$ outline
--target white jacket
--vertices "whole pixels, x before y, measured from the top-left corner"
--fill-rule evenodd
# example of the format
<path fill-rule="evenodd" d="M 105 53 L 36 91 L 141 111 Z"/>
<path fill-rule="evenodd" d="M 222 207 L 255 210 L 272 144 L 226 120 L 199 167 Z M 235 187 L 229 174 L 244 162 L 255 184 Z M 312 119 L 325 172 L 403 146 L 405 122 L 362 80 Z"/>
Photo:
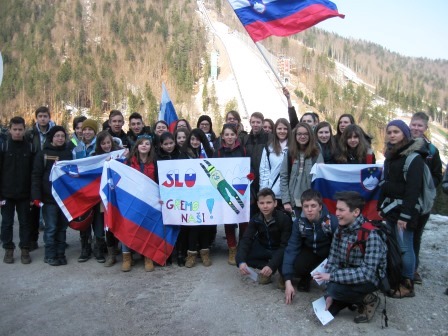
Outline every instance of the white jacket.
<path fill-rule="evenodd" d="M 264 148 L 262 155 L 259 172 L 260 176 L 260 190 L 267 187 L 272 189 L 277 199 L 281 199 L 280 184 L 280 179 L 279 175 L 282 162 L 285 155 L 287 155 L 288 147 L 284 148 L 278 156 L 274 151 L 272 145 L 269 145 L 268 149 Z M 269 150 L 269 157 L 267 154 L 267 150 Z"/>

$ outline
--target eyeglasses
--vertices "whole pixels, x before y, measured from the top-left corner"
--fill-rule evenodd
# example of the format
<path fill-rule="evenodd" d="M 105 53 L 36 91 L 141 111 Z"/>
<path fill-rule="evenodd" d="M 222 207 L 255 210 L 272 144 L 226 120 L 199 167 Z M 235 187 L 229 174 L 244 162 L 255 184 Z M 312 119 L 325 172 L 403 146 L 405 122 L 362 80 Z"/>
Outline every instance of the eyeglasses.
<path fill-rule="evenodd" d="M 309 137 L 309 133 L 296 133 L 296 137 Z"/>
<path fill-rule="evenodd" d="M 206 126 L 204 127 L 209 126 L 211 125 L 207 122 L 203 123 L 200 123 L 199 126 Z"/>

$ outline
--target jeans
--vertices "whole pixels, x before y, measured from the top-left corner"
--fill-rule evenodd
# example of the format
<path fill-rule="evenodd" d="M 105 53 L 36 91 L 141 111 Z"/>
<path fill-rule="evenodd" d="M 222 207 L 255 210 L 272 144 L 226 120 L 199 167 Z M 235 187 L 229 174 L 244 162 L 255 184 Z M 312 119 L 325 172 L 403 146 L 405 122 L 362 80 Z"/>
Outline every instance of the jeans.
<path fill-rule="evenodd" d="M 399 229 L 396 222 L 392 223 L 388 222 L 389 225 L 394 228 L 393 232 L 395 235 L 398 244 L 402 253 L 402 261 L 403 265 L 402 272 L 402 277 L 413 280 L 414 276 L 416 260 L 414 250 L 414 241 L 413 237 L 414 235 L 413 231 L 407 230 L 408 229 L 402 230 Z"/>
<path fill-rule="evenodd" d="M 42 210 L 45 223 L 44 237 L 45 243 L 45 259 L 53 259 L 65 255 L 66 239 L 66 231 L 68 224 L 68 222 L 64 214 L 56 204 L 44 204 Z"/>
<path fill-rule="evenodd" d="M 29 247 L 30 218 L 30 208 L 28 199 L 22 199 L 18 200 L 12 199 L 5 199 L 5 204 L 1 208 L 2 221 L 1 224 L 1 240 L 3 244 L 3 249 L 14 249 L 15 245 L 13 241 L 13 232 L 14 216 L 16 210 L 17 214 L 19 223 L 19 238 L 20 240 L 19 245 L 20 249 Z"/>
<path fill-rule="evenodd" d="M 362 303 L 364 296 L 377 290 L 377 288 L 374 284 L 369 282 L 362 284 L 343 284 L 332 282 L 327 283 L 326 295 L 331 297 L 335 300 L 350 304 L 358 304 Z"/>

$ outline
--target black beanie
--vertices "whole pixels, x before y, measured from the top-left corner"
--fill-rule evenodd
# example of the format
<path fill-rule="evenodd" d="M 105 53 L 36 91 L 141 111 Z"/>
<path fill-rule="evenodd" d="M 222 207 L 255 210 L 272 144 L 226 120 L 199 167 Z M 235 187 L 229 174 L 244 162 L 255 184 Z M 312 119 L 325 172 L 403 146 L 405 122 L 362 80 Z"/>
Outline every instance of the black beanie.
<path fill-rule="evenodd" d="M 210 124 L 210 131 L 212 131 L 213 127 L 211 119 L 208 115 L 201 115 L 198 120 L 197 124 L 197 128 L 201 127 L 200 126 L 200 123 L 205 120 L 209 122 Z"/>
<path fill-rule="evenodd" d="M 54 126 L 47 132 L 46 137 L 47 135 L 47 140 L 51 143 L 53 140 L 54 135 L 59 131 L 61 131 L 67 136 L 66 130 L 61 126 Z"/>

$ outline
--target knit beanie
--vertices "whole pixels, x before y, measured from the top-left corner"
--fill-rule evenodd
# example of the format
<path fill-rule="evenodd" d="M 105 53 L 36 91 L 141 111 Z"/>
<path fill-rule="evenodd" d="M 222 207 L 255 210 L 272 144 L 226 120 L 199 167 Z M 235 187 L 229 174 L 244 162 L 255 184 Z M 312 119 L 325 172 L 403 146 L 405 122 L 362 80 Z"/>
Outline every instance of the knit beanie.
<path fill-rule="evenodd" d="M 400 129 L 403 133 L 405 137 L 409 140 L 412 140 L 410 128 L 408 126 L 404 121 L 400 120 L 396 119 L 398 120 L 393 120 L 387 124 L 386 131 L 390 126 L 394 126 Z"/>
<path fill-rule="evenodd" d="M 210 117 L 206 115 L 201 115 L 198 120 L 197 123 L 197 128 L 200 128 L 200 123 L 205 120 L 205 121 L 209 122 L 210 126 L 210 130 L 212 130 L 212 121 Z"/>
<path fill-rule="evenodd" d="M 47 140 L 52 143 L 54 135 L 58 132 L 61 131 L 67 136 L 66 130 L 61 126 L 53 126 L 46 134 Z"/>
<path fill-rule="evenodd" d="M 82 130 L 84 130 L 84 128 L 89 127 L 94 130 L 95 136 L 98 132 L 98 123 L 94 120 L 90 119 L 86 119 L 82 124 Z"/>

